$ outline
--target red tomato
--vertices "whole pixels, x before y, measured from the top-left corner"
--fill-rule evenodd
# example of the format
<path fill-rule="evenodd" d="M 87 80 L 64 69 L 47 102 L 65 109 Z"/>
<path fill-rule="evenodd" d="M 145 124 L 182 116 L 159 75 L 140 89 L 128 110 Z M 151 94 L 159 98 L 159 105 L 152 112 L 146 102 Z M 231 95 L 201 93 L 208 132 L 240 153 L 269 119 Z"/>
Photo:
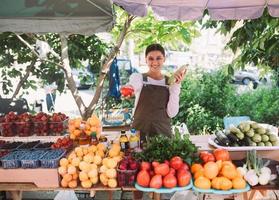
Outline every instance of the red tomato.
<path fill-rule="evenodd" d="M 155 174 L 158 174 L 164 176 L 168 174 L 170 169 L 169 170 L 169 166 L 167 164 L 163 163 L 161 164 L 160 164 L 156 167 L 154 169 Z"/>
<path fill-rule="evenodd" d="M 183 163 L 181 167 L 178 169 L 183 169 L 187 171 L 190 169 L 188 164 L 187 163 Z"/>
<path fill-rule="evenodd" d="M 202 151 L 199 156 L 200 156 L 200 157 L 204 163 L 211 162 L 209 161 L 215 162 L 215 157 L 213 156 L 214 155 L 206 151 Z"/>
<path fill-rule="evenodd" d="M 191 173 L 188 171 L 180 171 L 179 175 L 177 175 L 178 186 L 180 187 L 184 187 L 188 185 L 190 181 L 191 177 Z"/>
<path fill-rule="evenodd" d="M 183 162 L 183 160 L 178 156 L 174 156 L 176 157 L 171 158 L 170 162 L 170 166 L 176 170 L 177 170 L 182 166 Z"/>
<path fill-rule="evenodd" d="M 155 174 L 153 170 L 151 170 L 150 172 L 149 170 L 150 177 L 153 177 Z"/>
<path fill-rule="evenodd" d="M 164 161 L 165 164 L 170 165 L 170 162 L 167 160 Z"/>
<path fill-rule="evenodd" d="M 133 88 L 125 86 L 123 86 L 120 90 L 121 94 L 125 97 L 127 96 L 131 96 L 133 94 L 134 90 Z"/>
<path fill-rule="evenodd" d="M 150 176 L 148 172 L 146 170 L 142 170 L 138 173 L 137 178 L 137 182 L 140 186 L 145 187 L 149 187 L 150 180 Z"/>
<path fill-rule="evenodd" d="M 156 161 L 153 161 L 152 164 L 153 168 L 157 167 L 160 163 Z"/>
<path fill-rule="evenodd" d="M 215 155 L 216 160 L 229 161 L 230 159 L 230 155 L 228 151 L 224 149 L 216 149 L 213 151 L 214 157 Z"/>
<path fill-rule="evenodd" d="M 158 189 L 162 187 L 162 176 L 160 175 L 156 175 L 152 177 L 150 182 L 149 187 L 153 188 L 157 188 Z"/>
<path fill-rule="evenodd" d="M 177 180 L 175 176 L 171 174 L 166 175 L 163 179 L 163 183 L 164 187 L 169 188 L 170 188 L 176 187 L 177 183 Z"/>
<path fill-rule="evenodd" d="M 171 174 L 175 175 L 176 173 L 175 169 L 171 168 L 170 167 L 169 174 Z"/>
<path fill-rule="evenodd" d="M 148 162 L 143 162 L 145 161 L 141 162 L 140 167 L 141 165 L 140 169 L 143 170 L 147 170 L 147 171 L 151 169 L 151 164 Z"/>

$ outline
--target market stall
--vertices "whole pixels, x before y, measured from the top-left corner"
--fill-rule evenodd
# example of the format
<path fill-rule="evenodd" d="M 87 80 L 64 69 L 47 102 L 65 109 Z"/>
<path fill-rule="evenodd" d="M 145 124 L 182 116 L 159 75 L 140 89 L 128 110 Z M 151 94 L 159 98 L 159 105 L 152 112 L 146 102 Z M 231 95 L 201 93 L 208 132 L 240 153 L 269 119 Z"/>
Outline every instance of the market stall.
<path fill-rule="evenodd" d="M 58 114 L 64 118 L 53 123 L 54 118 L 42 113 L 30 117 L 31 121 L 32 133 L 21 134 L 22 129 L 29 121 L 23 123 L 16 123 L 27 114 L 16 115 L 9 113 L 3 119 L 10 119 L 9 123 L 1 119 L 1 150 L 0 187 L 2 191 L 10 191 L 14 199 L 21 199 L 23 191 L 51 191 L 64 190 L 89 191 L 92 197 L 98 191 L 109 191 L 109 198 L 112 198 L 113 191 L 141 191 L 154 193 L 153 198 L 160 199 L 160 194 L 178 191 L 193 190 L 198 193 L 229 194 L 242 193 L 243 199 L 251 199 L 257 190 L 264 194 L 266 190 L 277 190 L 278 186 L 269 184 L 269 180 L 260 186 L 261 182 L 251 183 L 244 173 L 240 176 L 238 185 L 234 185 L 235 177 L 230 177 L 224 168 L 228 163 L 230 175 L 239 165 L 238 161 L 247 160 L 247 146 L 234 147 L 229 145 L 216 148 L 217 144 L 212 142 L 218 135 L 181 136 L 177 131 L 172 140 L 160 136 L 151 142 L 141 151 L 139 147 L 139 132 L 133 129 L 129 131 L 102 131 L 101 122 L 96 114 L 84 121 L 79 118 L 69 120 L 62 114 Z M 258 157 L 275 161 L 279 161 L 278 154 L 278 146 L 248 146 L 249 150 L 256 149 Z M 229 183 L 221 189 L 214 185 L 214 178 L 219 174 Z M 270 172 L 269 176 L 276 175 L 273 165 Z M 42 116 L 49 117 L 47 121 L 39 120 Z M 221 163 L 220 169 L 213 169 Z M 42 131 L 35 131 L 38 126 Z M 205 180 L 199 180 L 201 175 Z M 203 185 L 207 180 L 209 185 Z M 273 140 L 273 135 L 268 137 Z M 35 127 L 33 123 L 39 123 Z"/>

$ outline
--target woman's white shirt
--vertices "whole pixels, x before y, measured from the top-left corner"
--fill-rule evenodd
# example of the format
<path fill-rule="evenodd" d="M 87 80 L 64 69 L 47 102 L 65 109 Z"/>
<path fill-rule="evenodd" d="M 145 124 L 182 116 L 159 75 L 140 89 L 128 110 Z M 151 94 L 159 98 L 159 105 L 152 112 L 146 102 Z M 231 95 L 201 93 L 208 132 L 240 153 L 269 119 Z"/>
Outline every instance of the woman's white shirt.
<path fill-rule="evenodd" d="M 176 116 L 179 110 L 179 96 L 180 92 L 181 84 L 177 84 L 175 83 L 167 87 L 169 88 L 169 100 L 167 106 L 167 113 L 170 118 L 172 118 Z M 143 86 L 143 78 L 142 74 L 138 73 L 134 73 L 130 76 L 129 81 L 130 82 L 126 85 L 131 85 L 133 88 L 135 92 L 135 98 L 134 113 L 137 106 L 142 88 Z M 156 80 L 149 77 L 147 77 L 147 80 L 148 84 L 163 86 L 166 86 L 165 82 L 165 78 L 161 80 Z"/>

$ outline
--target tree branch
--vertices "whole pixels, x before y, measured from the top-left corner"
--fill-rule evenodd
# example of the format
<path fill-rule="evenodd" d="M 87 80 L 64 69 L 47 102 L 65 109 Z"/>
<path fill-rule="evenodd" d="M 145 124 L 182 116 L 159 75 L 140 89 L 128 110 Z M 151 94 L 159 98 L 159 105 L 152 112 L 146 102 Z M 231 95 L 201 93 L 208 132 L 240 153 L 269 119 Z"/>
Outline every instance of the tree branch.
<path fill-rule="evenodd" d="M 102 67 L 98 82 L 96 89 L 95 94 L 92 100 L 86 110 L 86 112 L 83 116 L 83 118 L 87 118 L 91 116 L 94 110 L 95 110 L 100 97 L 104 82 L 110 66 L 112 62 L 119 50 L 124 40 L 131 23 L 135 18 L 135 16 L 129 15 L 128 16 L 125 22 L 123 29 L 118 38 L 115 46 L 111 51 Z"/>
<path fill-rule="evenodd" d="M 17 86 L 13 95 L 12 98 L 15 98 L 18 94 L 22 86 L 28 78 L 31 72 L 35 67 L 36 61 L 38 60 L 34 59 L 33 59 L 29 66 L 28 65 L 26 69 L 25 73 L 26 72 L 22 79 L 18 82 Z"/>
<path fill-rule="evenodd" d="M 68 87 L 70 90 L 78 107 L 78 108 L 81 115 L 82 117 L 86 111 L 86 107 L 84 102 L 79 94 L 79 91 L 78 91 L 74 80 L 69 62 L 68 50 L 67 39 L 65 35 L 60 34 L 61 42 L 61 57 L 63 64 L 63 68 L 65 71 L 66 79 L 68 83 Z"/>

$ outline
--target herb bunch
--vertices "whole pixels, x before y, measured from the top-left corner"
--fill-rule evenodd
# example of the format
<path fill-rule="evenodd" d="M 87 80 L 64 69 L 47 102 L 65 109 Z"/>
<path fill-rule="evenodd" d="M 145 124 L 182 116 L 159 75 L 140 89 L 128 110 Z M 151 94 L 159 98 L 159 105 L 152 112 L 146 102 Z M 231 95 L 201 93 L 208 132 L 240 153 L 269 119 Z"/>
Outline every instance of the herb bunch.
<path fill-rule="evenodd" d="M 198 148 L 190 141 L 189 136 L 188 134 L 182 135 L 177 131 L 176 131 L 174 136 L 173 137 L 169 137 L 162 135 L 158 135 L 150 138 L 143 149 L 143 150 L 144 151 L 135 153 L 134 157 L 139 160 L 144 161 L 152 162 L 153 161 L 164 162 L 162 161 L 169 160 L 175 156 L 179 156 L 186 162 L 190 164 L 194 162 L 199 160 L 197 153 Z"/>

